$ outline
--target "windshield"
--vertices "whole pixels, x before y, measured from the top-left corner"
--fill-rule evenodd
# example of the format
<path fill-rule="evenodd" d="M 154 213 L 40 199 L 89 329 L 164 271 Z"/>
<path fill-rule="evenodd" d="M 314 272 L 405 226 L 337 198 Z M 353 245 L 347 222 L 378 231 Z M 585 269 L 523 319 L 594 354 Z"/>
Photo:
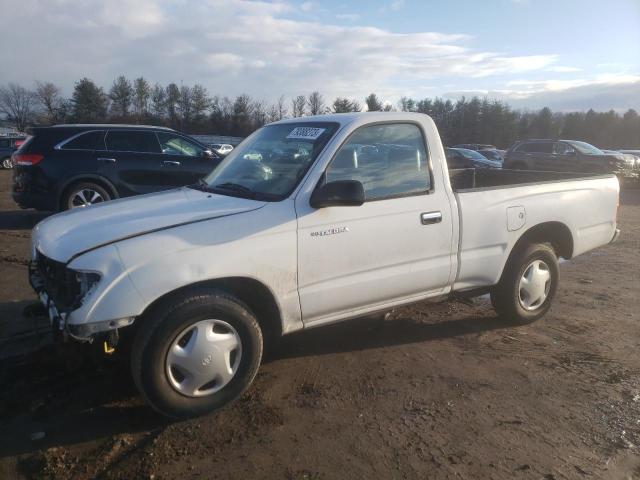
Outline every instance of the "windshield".
<path fill-rule="evenodd" d="M 586 154 L 597 155 L 602 155 L 603 153 L 601 150 L 588 143 L 580 141 L 569 141 L 571 142 L 566 142 L 582 153 Z"/>
<path fill-rule="evenodd" d="M 265 200 L 275 201 L 283 199 L 291 193 L 338 128 L 338 123 L 322 122 L 301 122 L 271 125 L 264 127 L 253 134 L 231 151 L 224 161 L 201 182 L 200 186 L 216 193 Z"/>

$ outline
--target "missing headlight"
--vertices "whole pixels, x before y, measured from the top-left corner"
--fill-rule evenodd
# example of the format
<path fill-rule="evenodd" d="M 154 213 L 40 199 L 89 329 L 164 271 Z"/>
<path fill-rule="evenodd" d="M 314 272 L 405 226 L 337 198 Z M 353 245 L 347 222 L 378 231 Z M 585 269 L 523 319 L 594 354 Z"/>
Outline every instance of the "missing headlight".
<path fill-rule="evenodd" d="M 79 296 L 80 302 L 82 305 L 95 289 L 97 285 L 101 278 L 101 275 L 95 272 L 76 271 L 76 279 L 78 283 L 79 289 Z"/>

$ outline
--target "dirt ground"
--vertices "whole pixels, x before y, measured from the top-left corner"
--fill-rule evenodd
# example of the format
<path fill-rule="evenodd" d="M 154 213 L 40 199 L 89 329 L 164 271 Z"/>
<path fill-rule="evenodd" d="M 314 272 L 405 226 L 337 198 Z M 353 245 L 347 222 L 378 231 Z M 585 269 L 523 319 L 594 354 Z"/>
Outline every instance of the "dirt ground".
<path fill-rule="evenodd" d="M 136 394 L 125 363 L 77 351 L 62 353 L 52 346 L 43 319 L 22 317 L 22 309 L 35 299 L 26 282 L 29 230 L 43 215 L 18 209 L 9 198 L 10 173 L 1 171 L 0 182 L 0 478 L 77 478 L 220 478 L 319 479 L 352 478 L 416 479 L 435 478 L 543 479 L 640 478 L 640 190 L 624 192 L 618 217 L 623 234 L 619 242 L 562 264 L 559 294 L 549 315 L 531 326 L 513 327 L 498 321 L 485 299 L 474 300 L 474 305 L 452 302 L 438 305 L 422 304 L 395 310 L 388 318 L 359 320 L 293 335 L 266 358 L 254 384 L 242 399 L 222 412 L 191 421 L 170 424 L 148 409 Z"/>

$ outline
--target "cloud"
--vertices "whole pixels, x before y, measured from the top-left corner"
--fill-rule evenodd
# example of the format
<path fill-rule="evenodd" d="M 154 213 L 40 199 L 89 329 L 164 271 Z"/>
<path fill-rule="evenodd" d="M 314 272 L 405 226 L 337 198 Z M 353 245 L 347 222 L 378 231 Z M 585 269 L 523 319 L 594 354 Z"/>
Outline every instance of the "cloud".
<path fill-rule="evenodd" d="M 131 78 L 139 76 L 165 84 L 170 82 L 201 83 L 213 93 L 235 95 L 245 92 L 257 97 L 272 100 L 283 94 L 290 96 L 321 89 L 326 98 L 342 95 L 360 98 L 373 91 L 393 100 L 402 95 L 432 95 L 434 85 L 450 82 L 454 79 L 485 78 L 501 75 L 522 75 L 553 67 L 558 59 L 554 54 L 514 55 L 475 49 L 468 35 L 433 32 L 395 33 L 387 29 L 367 26 L 330 24 L 300 19 L 296 16 L 308 1 L 298 8 L 282 1 L 216 0 L 115 0 L 108 2 L 84 0 L 23 0 L 20 9 L 7 9 L 4 13 L 0 42 L 13 47 L 0 49 L 0 84 L 15 80 L 28 86 L 36 79 L 56 82 L 69 92 L 74 81 L 86 75 L 108 89 L 116 75 L 124 74 Z M 24 36 L 24 26 L 34 18 L 48 19 Z M 402 8 L 403 2 L 387 3 L 389 8 Z"/>
<path fill-rule="evenodd" d="M 544 70 L 546 71 L 558 73 L 569 73 L 582 71 L 582 69 L 576 67 L 562 66 L 553 66 L 546 69 Z"/>
<path fill-rule="evenodd" d="M 632 108 L 640 110 L 640 75 L 614 74 L 607 74 L 589 78 L 570 80 L 543 80 L 539 81 L 519 80 L 508 82 L 506 88 L 491 90 L 458 90 L 445 93 L 445 98 L 454 98 L 476 96 L 492 98 L 508 101 L 511 105 L 517 108 L 540 108 L 546 106 L 558 111 L 584 110 L 591 108 L 598 110 L 607 110 L 612 109 L 622 111 Z"/>
<path fill-rule="evenodd" d="M 304 12 L 308 12 L 312 10 L 313 6 L 313 2 L 308 1 L 301 4 L 300 9 Z"/>

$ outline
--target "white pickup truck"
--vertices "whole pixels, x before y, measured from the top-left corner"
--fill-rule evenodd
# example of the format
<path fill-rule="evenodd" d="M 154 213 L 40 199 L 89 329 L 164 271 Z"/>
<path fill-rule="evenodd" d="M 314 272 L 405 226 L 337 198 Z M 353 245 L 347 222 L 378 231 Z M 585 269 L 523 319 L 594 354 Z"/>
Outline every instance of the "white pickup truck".
<path fill-rule="evenodd" d="M 63 337 L 103 343 L 108 350 L 116 346 L 119 330 L 132 333 L 131 358 L 133 377 L 149 404 L 165 415 L 178 418 L 198 415 L 222 407 L 237 398 L 251 383 L 259 367 L 265 343 L 295 331 L 375 313 L 420 300 L 489 293 L 497 313 L 507 321 L 525 323 L 538 319 L 548 311 L 559 283 L 558 257 L 570 258 L 615 240 L 619 185 L 614 175 L 579 174 L 489 169 L 448 170 L 445 154 L 436 126 L 428 116 L 409 113 L 358 113 L 288 119 L 270 124 L 252 134 L 199 184 L 168 191 L 108 202 L 55 215 L 38 224 L 33 231 L 30 280 Z"/>

